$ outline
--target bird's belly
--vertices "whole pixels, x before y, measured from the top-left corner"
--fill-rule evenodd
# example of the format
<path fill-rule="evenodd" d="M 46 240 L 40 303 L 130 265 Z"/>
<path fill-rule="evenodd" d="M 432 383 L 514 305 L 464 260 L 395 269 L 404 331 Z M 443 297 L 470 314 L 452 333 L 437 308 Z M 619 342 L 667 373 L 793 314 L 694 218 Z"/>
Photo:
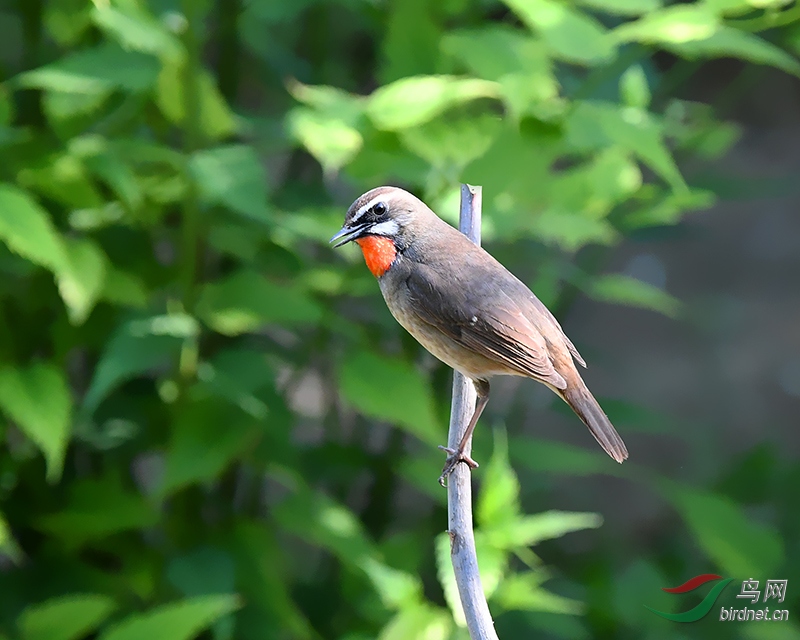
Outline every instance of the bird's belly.
<path fill-rule="evenodd" d="M 439 360 L 468 377 L 474 379 L 486 379 L 494 375 L 521 375 L 500 363 L 485 357 L 461 345 L 435 327 L 421 320 L 407 305 L 387 298 L 386 301 L 390 311 L 400 325 L 404 327 L 423 347 Z"/>

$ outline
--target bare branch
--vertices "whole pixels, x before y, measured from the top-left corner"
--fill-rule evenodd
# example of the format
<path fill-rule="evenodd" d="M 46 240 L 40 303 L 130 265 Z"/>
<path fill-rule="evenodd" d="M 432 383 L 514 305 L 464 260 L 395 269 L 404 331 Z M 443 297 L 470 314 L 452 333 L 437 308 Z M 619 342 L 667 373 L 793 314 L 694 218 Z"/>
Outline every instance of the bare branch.
<path fill-rule="evenodd" d="M 451 544 L 451 555 L 456 581 L 471 640 L 497 640 L 497 636 L 481 583 L 478 567 L 473 528 L 471 480 L 470 468 L 465 464 L 458 464 L 448 479 L 448 528 Z M 454 372 L 453 390 L 448 440 L 448 446 L 456 451 L 476 406 L 476 391 L 471 381 L 458 372 Z M 480 246 L 481 224 L 481 188 L 462 184 L 461 192 L 460 231 Z"/>

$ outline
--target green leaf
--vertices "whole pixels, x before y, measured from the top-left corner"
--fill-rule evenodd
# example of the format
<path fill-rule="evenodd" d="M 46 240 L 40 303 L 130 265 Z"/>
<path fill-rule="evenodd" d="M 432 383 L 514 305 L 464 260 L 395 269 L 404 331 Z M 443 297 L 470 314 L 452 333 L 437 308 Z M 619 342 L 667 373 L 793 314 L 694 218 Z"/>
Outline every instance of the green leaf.
<path fill-rule="evenodd" d="M 143 281 L 136 275 L 113 267 L 109 264 L 100 298 L 104 300 L 117 305 L 135 308 L 143 308 L 147 306 L 149 297 L 147 289 Z"/>
<path fill-rule="evenodd" d="M 483 116 L 459 116 L 444 118 L 437 118 L 423 125 L 403 130 L 399 134 L 404 145 L 427 162 L 436 167 L 463 166 L 482 156 L 491 145 L 501 123 L 493 116 L 487 114 Z"/>
<path fill-rule="evenodd" d="M 566 139 L 569 145 L 580 151 L 604 149 L 612 145 L 617 145 L 634 153 L 664 179 L 677 192 L 687 192 L 687 187 L 673 158 L 663 140 L 663 133 L 661 124 L 645 110 L 631 107 L 620 107 L 612 103 L 593 101 L 585 101 L 577 104 L 566 120 Z"/>
<path fill-rule="evenodd" d="M 230 554 L 220 548 L 205 546 L 201 546 L 189 552 L 172 558 L 167 565 L 166 574 L 170 582 L 185 596 L 189 597 L 232 592 L 236 589 L 236 575 L 234 562 Z M 213 634 L 214 640 L 232 640 L 234 631 L 235 622 L 233 614 L 228 614 L 219 619 L 214 626 Z"/>
<path fill-rule="evenodd" d="M 716 198 L 714 192 L 698 189 L 692 189 L 686 192 L 672 192 L 667 194 L 659 201 L 649 204 L 645 207 L 633 211 L 624 218 L 625 229 L 632 229 L 653 226 L 672 225 L 677 224 L 683 214 L 708 208 L 715 202 Z"/>
<path fill-rule="evenodd" d="M 608 302 L 614 302 L 656 311 L 673 318 L 677 316 L 681 309 L 681 303 L 677 299 L 660 289 L 650 284 L 622 274 L 608 274 L 599 276 L 593 279 L 587 293 L 595 299 Z"/>
<path fill-rule="evenodd" d="M 559 538 L 570 532 L 600 527 L 603 521 L 600 514 L 567 512 L 553 510 L 534 515 L 517 517 L 501 522 L 502 514 L 496 521 L 487 521 L 481 528 L 491 544 L 500 548 L 510 550 L 515 550 L 535 545 L 544 540 Z M 499 522 L 499 526 L 494 526 L 494 522 Z"/>
<path fill-rule="evenodd" d="M 3 214 L 0 218 L 0 238 L 11 251 L 36 264 L 43 266 L 56 273 L 65 272 L 68 264 L 65 247 L 62 240 L 52 223 L 48 213 L 25 192 L 11 185 L 0 184 L 0 210 Z"/>
<path fill-rule="evenodd" d="M 630 67 L 624 72 L 620 80 L 620 93 L 622 100 L 627 106 L 645 109 L 650 105 L 651 95 L 646 75 L 641 65 L 636 64 Z"/>
<path fill-rule="evenodd" d="M 190 640 L 221 617 L 238 609 L 242 604 L 236 595 L 210 595 L 187 599 L 159 607 L 144 613 L 129 616 L 100 635 L 98 640 L 141 640 L 145 637 L 149 640 Z"/>
<path fill-rule="evenodd" d="M 542 42 L 524 31 L 506 26 L 494 24 L 478 29 L 469 29 L 452 31 L 443 37 L 441 47 L 444 52 L 460 61 L 472 72 L 484 79 L 498 81 L 509 74 L 524 72 L 528 74 L 538 73 L 545 77 L 550 76 L 552 64 Z"/>
<path fill-rule="evenodd" d="M 69 500 L 62 510 L 39 518 L 37 524 L 38 528 L 61 540 L 70 547 L 77 547 L 89 541 L 99 540 L 123 531 L 143 529 L 154 526 L 159 518 L 158 511 L 139 493 L 123 488 L 121 479 L 113 474 L 95 479 L 78 481 L 71 484 Z"/>
<path fill-rule="evenodd" d="M 611 14 L 628 15 L 642 15 L 661 8 L 661 0 L 577 0 L 578 5 L 579 4 Z"/>
<path fill-rule="evenodd" d="M 1 511 L 0 514 L 0 557 L 4 557 L 11 560 L 15 565 L 20 565 L 25 557 L 21 548 L 15 539 L 7 520 Z"/>
<path fill-rule="evenodd" d="M 279 324 L 302 325 L 317 322 L 322 314 L 316 302 L 295 286 L 282 285 L 269 281 L 257 272 L 248 270 L 241 270 L 220 281 L 208 284 L 204 287 L 197 307 L 198 313 L 205 323 L 216 331 L 225 335 L 237 335 L 255 330 L 269 324 Z"/>
<path fill-rule="evenodd" d="M 439 56 L 439 45 L 442 28 L 436 4 L 423 0 L 407 0 L 387 5 L 386 27 L 380 39 L 381 53 L 381 63 L 378 69 L 379 81 L 383 84 L 402 78 L 425 73 L 436 67 Z"/>
<path fill-rule="evenodd" d="M 635 41 L 646 43 L 671 44 L 703 40 L 712 36 L 720 26 L 717 17 L 701 3 L 689 5 L 674 5 L 649 14 L 638 20 L 626 23 L 616 28 L 613 32 L 614 37 L 620 42 Z"/>
<path fill-rule="evenodd" d="M 117 609 L 117 604 L 111 597 L 99 594 L 70 594 L 27 607 L 20 616 L 17 623 L 22 635 L 22 640 L 79 640 L 94 630 Z"/>
<path fill-rule="evenodd" d="M 551 209 L 543 212 L 530 221 L 529 226 L 530 231 L 542 241 L 558 245 L 569 251 L 573 252 L 585 245 L 593 243 L 609 245 L 617 239 L 617 234 L 609 222 L 603 219 L 595 219 L 563 209 Z"/>
<path fill-rule="evenodd" d="M 566 61 L 581 64 L 594 63 L 609 59 L 614 54 L 614 45 L 601 23 L 579 10 L 554 0 L 503 0 L 519 16 L 522 21 L 541 36 L 553 55 Z"/>
<path fill-rule="evenodd" d="M 206 69 L 201 69 L 194 80 L 197 84 L 200 124 L 203 135 L 213 140 L 225 138 L 235 132 L 236 126 L 234 118 L 227 104 L 217 88 L 213 77 Z M 185 87 L 188 74 L 185 69 L 186 59 L 182 57 L 174 57 L 164 62 L 157 81 L 156 103 L 167 120 L 181 126 L 186 120 Z"/>
<path fill-rule="evenodd" d="M 499 96 L 499 88 L 496 83 L 477 79 L 462 79 L 450 76 L 416 76 L 402 79 L 380 88 L 369 97 L 366 112 L 377 128 L 385 130 L 398 130 L 422 124 L 442 113 L 451 107 L 481 98 L 493 98 Z"/>
<path fill-rule="evenodd" d="M 403 610 L 394 617 L 382 630 L 376 640 L 408 640 L 412 639 L 437 640 L 446 640 L 451 637 L 452 629 L 452 621 L 450 615 L 444 610 L 425 604 Z"/>
<path fill-rule="evenodd" d="M 680 513 L 693 533 L 696 540 L 707 556 L 717 564 L 725 574 L 735 576 L 752 576 L 771 575 L 785 565 L 784 546 L 777 532 L 772 528 L 758 522 L 746 515 L 737 504 L 725 497 L 663 480 L 657 485 Z"/>
<path fill-rule="evenodd" d="M 291 573 L 289 567 L 294 568 L 293 561 L 289 555 L 283 542 L 277 539 L 274 525 L 261 519 L 259 522 L 242 520 L 236 524 L 233 540 L 232 549 L 237 561 L 236 572 L 237 585 L 248 604 L 262 612 L 267 624 L 274 624 L 277 619 L 279 628 L 285 630 L 287 637 L 299 640 L 318 640 L 318 635 L 293 598 L 291 591 Z"/>
<path fill-rule="evenodd" d="M 179 39 L 167 29 L 162 23 L 134 5 L 129 3 L 122 9 L 101 3 L 95 3 L 91 13 L 92 20 L 96 26 L 118 42 L 124 49 L 154 54 L 166 58 L 181 58 L 186 54 Z"/>
<path fill-rule="evenodd" d="M 100 247 L 94 242 L 88 239 L 76 240 L 69 239 L 65 244 L 68 266 L 58 277 L 58 284 L 59 292 L 67 306 L 70 322 L 75 325 L 80 325 L 85 321 L 102 293 L 105 282 L 108 260 Z"/>
<path fill-rule="evenodd" d="M 227 593 L 233 591 L 235 587 L 235 567 L 232 559 L 227 552 L 215 547 L 202 546 L 190 552 L 173 557 L 167 566 L 166 573 L 170 581 L 174 585 L 186 596 L 205 595 L 215 593 Z"/>
<path fill-rule="evenodd" d="M 585 611 L 585 607 L 581 602 L 553 594 L 541 588 L 540 584 L 542 580 L 541 574 L 534 572 L 525 572 L 506 576 L 493 596 L 492 603 L 496 603 L 505 610 L 542 611 L 571 615 L 579 615 Z"/>
<path fill-rule="evenodd" d="M 47 463 L 47 477 L 50 482 L 55 482 L 60 478 L 70 433 L 72 405 L 72 398 L 65 378 L 61 370 L 51 365 L 43 363 L 36 363 L 27 368 L 16 368 L 6 367 L 0 370 L 0 407 L 7 417 L 14 421 L 25 434 L 29 438 L 34 442 L 44 455 Z"/>
<path fill-rule="evenodd" d="M 508 456 L 508 445 L 506 433 L 503 429 L 498 428 L 494 430 L 494 450 L 483 476 L 480 495 L 476 510 L 477 520 L 482 530 L 492 527 L 500 522 L 505 523 L 516 518 L 520 510 L 519 500 L 520 486 L 517 477 L 509 463 Z"/>
<path fill-rule="evenodd" d="M 351 510 L 321 493 L 315 492 L 306 485 L 293 471 L 280 469 L 270 475 L 280 484 L 285 486 L 290 492 L 272 510 L 272 515 L 283 528 L 310 543 L 328 550 L 346 565 L 359 568 L 376 557 L 376 549 L 364 530 L 362 524 Z"/>
<path fill-rule="evenodd" d="M 159 494 L 162 498 L 190 484 L 214 480 L 239 455 L 255 443 L 259 429 L 252 419 L 229 405 L 218 402 L 207 401 L 193 405 L 184 410 L 173 427 L 165 458 L 165 470 Z M 220 429 L 220 425 L 225 425 L 224 429 Z"/>
<path fill-rule="evenodd" d="M 358 569 L 369 579 L 385 606 L 390 609 L 405 608 L 421 601 L 422 585 L 416 576 L 386 565 L 379 556 L 374 544 L 367 535 L 361 523 L 352 511 L 321 494 L 315 493 L 290 471 L 282 476 L 274 473 L 276 480 L 289 487 L 292 493 L 273 509 L 274 516 L 283 527 L 309 543 L 327 549 L 346 565 Z"/>
<path fill-rule="evenodd" d="M 134 51 L 128 51 L 113 43 L 104 43 L 95 47 L 77 51 L 51 64 L 21 74 L 10 81 L 14 85 L 26 88 L 32 88 L 74 94 L 104 94 L 114 89 L 119 89 L 131 92 L 141 92 L 154 85 L 158 74 L 158 60 L 150 56 Z"/>
<path fill-rule="evenodd" d="M 210 204 L 222 205 L 237 213 L 259 222 L 266 222 L 269 218 L 267 207 L 267 194 L 264 169 L 254 149 L 248 145 L 229 145 L 195 152 L 190 161 L 190 167 L 203 199 Z"/>
<path fill-rule="evenodd" d="M 406 362 L 397 358 L 376 355 L 370 352 L 353 350 L 345 356 L 339 371 L 340 390 L 345 399 L 358 411 L 370 417 L 396 424 L 431 445 L 441 444 L 444 434 L 444 425 L 437 425 L 432 394 L 428 384 L 422 375 Z"/>
<path fill-rule="evenodd" d="M 320 163 L 326 172 L 335 172 L 352 160 L 358 153 L 362 147 L 363 141 L 362 135 L 357 129 L 340 119 L 312 109 L 300 107 L 291 111 L 288 120 L 289 131 Z"/>
<path fill-rule="evenodd" d="M 800 75 L 800 63 L 798 59 L 777 46 L 753 34 L 723 25 L 712 35 L 705 39 L 671 44 L 669 48 L 677 54 L 691 59 L 700 58 L 735 57 L 759 64 L 771 65 L 796 76 Z"/>
<path fill-rule="evenodd" d="M 90 384 L 83 401 L 82 408 L 91 414 L 108 394 L 125 381 L 146 373 L 174 361 L 182 344 L 182 335 L 175 335 L 175 331 L 164 331 L 164 323 L 169 320 L 169 316 L 158 316 L 143 320 L 131 321 L 121 326 L 110 339 L 96 367 Z"/>

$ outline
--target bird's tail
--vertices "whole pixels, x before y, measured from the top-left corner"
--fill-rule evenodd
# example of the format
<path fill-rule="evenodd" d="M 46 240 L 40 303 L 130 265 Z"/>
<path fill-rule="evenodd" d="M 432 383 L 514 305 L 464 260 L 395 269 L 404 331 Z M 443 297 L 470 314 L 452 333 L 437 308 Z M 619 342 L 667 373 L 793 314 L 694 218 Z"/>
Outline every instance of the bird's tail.
<path fill-rule="evenodd" d="M 620 463 L 628 458 L 628 451 L 622 439 L 596 400 L 581 379 L 576 375 L 576 380 L 570 380 L 566 389 L 557 391 L 559 394 L 588 427 L 591 433 L 606 452 L 615 460 Z"/>

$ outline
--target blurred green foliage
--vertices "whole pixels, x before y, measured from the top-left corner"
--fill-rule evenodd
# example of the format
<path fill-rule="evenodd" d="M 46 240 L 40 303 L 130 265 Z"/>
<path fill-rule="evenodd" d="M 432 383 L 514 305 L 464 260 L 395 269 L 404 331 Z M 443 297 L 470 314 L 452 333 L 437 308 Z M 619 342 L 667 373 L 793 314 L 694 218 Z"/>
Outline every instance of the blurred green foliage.
<path fill-rule="evenodd" d="M 561 315 L 577 293 L 682 317 L 681 303 L 661 290 L 621 274 L 601 273 L 604 253 L 642 229 L 678 224 L 684 214 L 712 203 L 713 194 L 686 184 L 676 159 L 719 157 L 737 138 L 737 128 L 716 118 L 712 107 L 675 98 L 688 69 L 712 57 L 733 57 L 799 74 L 800 9 L 784 0 L 712 0 L 663 7 L 659 0 L 471 0 L 370 2 L 355 0 L 8 0 L 0 4 L 5 43 L 0 68 L 0 285 L 0 637 L 24 640 L 250 638 L 389 640 L 466 638 L 449 563 L 443 495 L 435 481 L 442 460 L 433 445 L 445 441 L 449 372 L 432 364 L 388 316 L 370 276 L 354 253 L 326 248 L 352 196 L 387 181 L 413 188 L 452 222 L 460 180 L 485 186 L 485 241 L 510 265 L 524 260 L 540 297 Z M 669 608 L 658 591 L 708 568 L 740 578 L 800 570 L 797 541 L 800 525 L 790 487 L 800 479 L 798 467 L 781 466 L 768 450 L 757 450 L 699 488 L 682 485 L 629 463 L 619 468 L 601 454 L 498 430 L 493 446 L 488 426 L 478 436 L 478 542 L 484 581 L 502 637 L 607 637 L 718 637 L 711 622 L 676 631 L 640 605 Z M 526 513 L 557 477 L 613 473 L 672 505 L 684 523 L 664 529 L 650 554 L 634 560 L 611 539 L 592 538 L 593 552 L 547 568 L 530 547 L 602 523 L 597 513 Z M 612 420 L 665 434 L 670 420 L 626 403 L 608 403 Z M 795 625 L 778 630 L 742 629 L 747 638 L 800 638 Z M 527 477 L 523 489 L 512 466 Z"/>

